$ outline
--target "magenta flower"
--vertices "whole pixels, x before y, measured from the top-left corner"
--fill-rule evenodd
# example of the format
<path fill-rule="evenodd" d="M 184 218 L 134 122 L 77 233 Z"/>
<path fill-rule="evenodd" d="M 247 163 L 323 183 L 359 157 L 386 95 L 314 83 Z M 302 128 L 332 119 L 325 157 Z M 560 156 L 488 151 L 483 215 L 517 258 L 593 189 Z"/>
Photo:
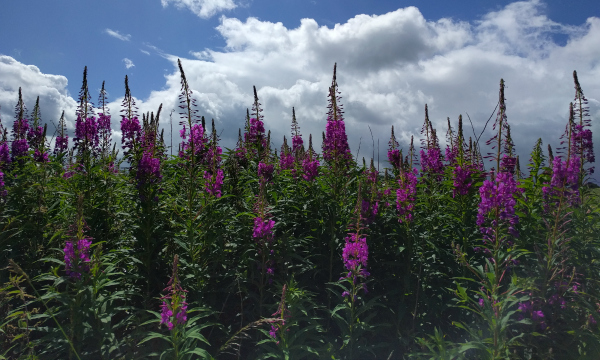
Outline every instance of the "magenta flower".
<path fill-rule="evenodd" d="M 576 154 L 582 154 L 584 161 L 590 163 L 595 162 L 595 158 L 593 150 L 592 134 L 591 130 L 587 129 L 583 130 L 584 125 L 576 125 L 572 134 L 572 145 L 574 150 Z"/>
<path fill-rule="evenodd" d="M 269 331 L 269 335 L 274 338 L 278 337 L 277 336 L 278 327 L 276 327 L 272 325 L 271 326 L 271 330 Z"/>
<path fill-rule="evenodd" d="M 491 213 L 494 217 L 495 211 L 499 212 L 499 220 L 505 222 L 508 226 L 508 230 L 513 236 L 518 237 L 518 233 L 515 226 L 518 221 L 518 217 L 515 213 L 514 207 L 516 203 L 514 195 L 517 190 L 517 184 L 513 177 L 513 175 L 507 172 L 501 172 L 497 174 L 495 181 L 485 180 L 482 187 L 479 189 L 481 198 L 477 218 L 477 225 L 479 225 L 485 240 L 496 241 L 501 239 L 494 240 L 490 237 L 495 229 L 493 227 L 497 226 L 496 219 L 492 220 L 492 227 L 487 227 L 483 226 L 486 221 L 486 216 Z"/>
<path fill-rule="evenodd" d="M 282 170 L 293 169 L 295 160 L 294 157 L 292 153 L 286 154 L 282 153 L 280 160 L 280 167 Z"/>
<path fill-rule="evenodd" d="M 56 137 L 55 142 L 54 153 L 56 154 L 64 152 L 68 150 L 68 135 L 62 136 L 64 137 L 58 136 Z"/>
<path fill-rule="evenodd" d="M 210 172 L 206 171 L 204 173 L 204 179 L 206 180 L 205 187 L 205 191 L 211 195 L 215 196 L 217 198 L 221 198 L 221 187 L 223 184 L 224 174 L 222 170 L 218 169 L 214 177 Z"/>
<path fill-rule="evenodd" d="M 326 133 L 325 140 L 323 143 L 323 157 L 327 162 L 331 163 L 337 160 L 344 161 L 350 161 L 352 157 L 348 143 L 345 128 L 345 124 L 343 120 L 331 120 L 329 117 L 326 127 Z"/>
<path fill-rule="evenodd" d="M 142 130 L 139 121 L 137 117 L 130 118 L 123 117 L 121 121 L 121 125 L 122 139 L 121 138 L 122 148 L 125 150 L 124 153 L 126 157 L 131 155 L 132 151 L 136 149 L 137 145 L 140 141 L 141 134 Z"/>
<path fill-rule="evenodd" d="M 167 287 L 162 291 L 168 293 L 161 298 L 162 302 L 161 309 L 161 320 L 159 325 L 166 324 L 169 330 L 172 330 L 177 325 L 185 324 L 187 320 L 187 311 L 188 305 L 185 300 L 187 291 L 182 288 L 179 281 L 177 273 L 178 261 L 178 256 L 175 254 L 173 268 L 173 273 Z"/>
<path fill-rule="evenodd" d="M 65 268 L 66 274 L 72 278 L 79 279 L 81 278 L 81 273 L 89 271 L 89 264 L 90 260 L 89 255 L 89 250 L 92 243 L 92 239 L 88 237 L 77 240 L 68 240 L 63 250 L 64 254 Z"/>
<path fill-rule="evenodd" d="M 111 140 L 111 116 L 100 112 L 97 123 L 98 132 L 102 147 L 107 148 L 110 146 Z"/>
<path fill-rule="evenodd" d="M 258 176 L 264 181 L 271 181 L 273 177 L 274 167 L 272 164 L 268 164 L 261 162 L 260 162 L 258 166 Z"/>
<path fill-rule="evenodd" d="M 78 116 L 76 122 L 76 126 L 75 133 L 76 135 L 73 139 L 75 148 L 79 148 L 84 147 L 80 151 L 84 150 L 87 151 L 98 152 L 99 141 L 98 124 L 96 117 L 91 117 L 84 119 L 80 116 Z"/>
<path fill-rule="evenodd" d="M 549 298 L 548 303 L 554 305 L 559 305 L 561 309 L 565 309 L 566 307 L 566 301 L 563 297 L 556 293 Z"/>
<path fill-rule="evenodd" d="M 222 148 L 218 146 L 213 147 L 210 147 L 204 156 L 204 158 L 203 163 L 210 167 L 219 167 L 221 162 Z"/>
<path fill-rule="evenodd" d="M 28 119 L 19 119 L 21 120 L 16 120 L 13 124 L 13 140 L 26 139 L 29 131 L 29 124 L 27 120 Z"/>
<path fill-rule="evenodd" d="M 454 180 L 453 185 L 453 199 L 457 193 L 460 195 L 467 195 L 470 188 L 472 184 L 471 176 L 472 172 L 468 165 L 462 167 L 457 165 L 453 171 Z"/>
<path fill-rule="evenodd" d="M 184 324 L 187 320 L 187 312 L 188 304 L 184 302 L 180 308 L 176 315 L 177 323 L 180 324 Z"/>
<path fill-rule="evenodd" d="M 267 219 L 263 220 L 262 216 L 254 218 L 254 222 L 253 237 L 256 239 L 265 239 L 268 241 L 272 240 L 273 233 L 272 229 L 273 229 L 275 223 L 273 220 Z"/>
<path fill-rule="evenodd" d="M 529 301 L 525 301 L 527 302 L 519 303 L 518 310 L 519 310 L 524 313 L 528 313 L 531 312 L 532 308 L 531 302 Z"/>
<path fill-rule="evenodd" d="M 0 169 L 5 168 L 11 161 L 9 147 L 7 142 L 3 142 L 1 143 L 0 144 Z"/>
<path fill-rule="evenodd" d="M 27 139 L 21 139 L 17 140 L 12 141 L 12 155 L 11 153 L 13 162 L 14 161 L 19 158 L 28 154 L 29 146 Z"/>
<path fill-rule="evenodd" d="M 303 177 L 305 181 L 312 182 L 318 175 L 318 168 L 320 164 L 318 159 L 316 157 L 315 159 L 311 161 L 310 157 L 306 157 L 303 161 L 302 165 L 304 174 Z"/>
<path fill-rule="evenodd" d="M 449 165 L 451 165 L 456 163 L 456 159 L 458 155 L 458 147 L 454 146 L 455 147 L 450 147 L 448 146 L 445 151 L 445 159 Z"/>
<path fill-rule="evenodd" d="M 402 160 L 402 156 L 399 149 L 393 149 L 393 150 L 389 150 L 387 154 L 389 162 L 394 168 L 395 169 L 399 169 L 401 165 Z"/>
<path fill-rule="evenodd" d="M 401 174 L 401 178 L 397 181 L 400 186 L 396 191 L 397 198 L 396 203 L 400 223 L 405 222 L 409 222 L 412 220 L 412 216 L 411 212 L 414 207 L 415 196 L 416 194 L 417 176 L 417 170 L 413 168 L 413 172 L 408 172 Z"/>
<path fill-rule="evenodd" d="M 48 153 L 44 152 L 40 152 L 40 150 L 36 148 L 33 156 L 35 161 L 45 163 L 49 162 Z"/>
<path fill-rule="evenodd" d="M 153 184 L 159 182 L 162 178 L 160 170 L 160 158 L 154 158 L 151 151 L 145 150 L 138 164 L 137 172 L 136 176 L 138 181 L 138 186 L 142 186 L 146 184 Z"/>
<path fill-rule="evenodd" d="M 180 132 L 181 138 L 185 141 L 182 141 L 181 146 L 182 151 L 179 152 L 179 157 L 185 157 L 184 153 L 192 150 L 192 145 L 193 145 L 195 156 L 201 155 L 204 151 L 205 146 L 208 141 L 204 135 L 204 127 L 200 124 L 193 124 L 188 135 L 188 133 L 185 124 Z M 189 142 L 185 140 L 189 138 Z"/>
<path fill-rule="evenodd" d="M 549 211 L 549 205 L 557 206 L 559 201 L 558 198 L 563 191 L 572 207 L 579 202 L 579 196 L 578 187 L 580 160 L 578 156 L 574 156 L 569 159 L 568 164 L 558 156 L 554 158 L 552 176 L 550 184 L 546 184 L 541 188 L 544 195 L 545 201 L 544 207 L 545 211 Z"/>
<path fill-rule="evenodd" d="M 264 134 L 265 132 L 264 123 L 256 118 L 250 118 L 248 131 L 244 133 L 244 139 L 245 147 L 251 150 L 254 155 L 258 154 L 256 148 L 265 149 L 267 145 L 266 138 Z"/>
<path fill-rule="evenodd" d="M 343 251 L 342 256 L 346 269 L 350 271 L 357 270 L 358 266 L 361 266 L 361 268 L 366 268 L 368 259 L 368 247 L 366 241 L 366 236 L 359 236 L 355 233 L 350 234 L 350 236 L 345 238 L 346 242 Z"/>
<path fill-rule="evenodd" d="M 170 321 L 170 319 L 173 315 L 172 311 L 169 309 L 167 304 L 164 300 L 161 306 L 161 320 L 160 324 L 168 324 L 169 331 L 170 330 L 172 330 L 173 326 L 173 325 Z"/>
<path fill-rule="evenodd" d="M 364 217 L 366 224 L 370 223 L 375 220 L 375 218 L 378 212 L 378 207 L 379 203 L 376 200 L 372 202 L 371 202 L 364 199 L 362 200 L 361 209 L 361 215 L 363 219 Z"/>
<path fill-rule="evenodd" d="M 420 161 L 422 168 L 422 172 L 425 173 L 429 172 L 435 174 L 441 174 L 443 171 L 443 165 L 441 161 L 440 152 L 439 148 L 431 148 L 425 153 L 422 149 L 420 152 Z"/>
<path fill-rule="evenodd" d="M 293 153 L 297 153 L 297 151 L 301 148 L 303 148 L 303 140 L 300 134 L 292 137 L 292 144 L 293 142 L 292 151 Z"/>
<path fill-rule="evenodd" d="M 387 155 L 388 156 L 388 160 L 395 170 L 400 169 L 402 162 L 402 156 L 401 152 L 398 148 L 399 144 L 396 139 L 394 133 L 394 127 L 392 126 L 390 139 L 389 143 L 389 147 Z"/>
<path fill-rule="evenodd" d="M 31 126 L 33 127 L 30 127 L 27 133 L 27 139 L 29 143 L 30 143 L 32 147 L 38 147 L 43 144 L 43 127 L 39 126 L 35 127 Z"/>

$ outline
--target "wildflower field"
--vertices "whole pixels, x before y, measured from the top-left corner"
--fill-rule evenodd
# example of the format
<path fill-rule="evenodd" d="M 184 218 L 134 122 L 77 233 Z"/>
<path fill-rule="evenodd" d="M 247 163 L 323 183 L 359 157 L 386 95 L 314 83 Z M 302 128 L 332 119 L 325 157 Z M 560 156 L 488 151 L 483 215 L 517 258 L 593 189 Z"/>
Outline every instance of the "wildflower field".
<path fill-rule="evenodd" d="M 104 85 L 95 106 L 92 102 L 84 69 L 74 136 L 69 137 L 63 116 L 53 136 L 40 117 L 39 101 L 29 113 L 20 93 L 13 120 L 0 121 L 0 359 L 489 359 L 600 359 L 600 213 L 597 186 L 588 182 L 594 158 L 587 101 L 574 71 L 575 97 L 564 101 L 571 111 L 558 149 L 545 148 L 541 138 L 534 144 L 517 144 L 532 148 L 530 159 L 519 159 L 515 154 L 504 96 L 504 80 L 500 80 L 497 116 L 490 131 L 493 153 L 482 154 L 480 140 L 464 135 L 462 117 L 448 123 L 445 150 L 425 110 L 420 142 L 402 150 L 391 127 L 388 155 L 390 168 L 380 173 L 371 161 L 359 163 L 349 149 L 334 66 L 321 152 L 314 150 L 312 136 L 303 136 L 293 108 L 290 139 L 277 151 L 263 122 L 257 90 L 235 149 L 220 148 L 217 132 L 198 112 L 181 64 L 180 114 L 182 127 L 178 149 L 168 148 L 161 125 L 167 123 L 161 110 L 139 115 L 126 78 L 120 125 L 122 142 L 114 144 Z"/>

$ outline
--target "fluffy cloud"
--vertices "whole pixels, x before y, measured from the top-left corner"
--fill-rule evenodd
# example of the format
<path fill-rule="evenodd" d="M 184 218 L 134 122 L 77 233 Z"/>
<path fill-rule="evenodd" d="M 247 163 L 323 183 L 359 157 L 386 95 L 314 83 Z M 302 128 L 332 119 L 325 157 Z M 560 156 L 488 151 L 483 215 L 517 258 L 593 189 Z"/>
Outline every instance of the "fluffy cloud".
<path fill-rule="evenodd" d="M 69 128 L 73 129 L 77 104 L 67 91 L 67 78 L 63 76 L 46 74 L 42 73 L 37 66 L 22 64 L 10 56 L 0 55 L 0 116 L 3 126 L 11 128 L 14 120 L 14 109 L 18 99 L 18 90 L 21 86 L 24 102 L 29 111 L 33 109 L 38 95 L 40 99 L 40 105 L 42 120 L 48 124 L 48 135 L 52 135 L 63 111 Z"/>
<path fill-rule="evenodd" d="M 500 78 L 504 78 L 508 120 L 511 125 L 513 138 L 524 169 L 535 141 L 540 137 L 555 148 L 567 122 L 569 104 L 574 98 L 572 71 L 577 70 L 583 90 L 589 100 L 594 134 L 600 134 L 600 39 L 600 18 L 590 17 L 582 26 L 566 26 L 546 18 L 541 1 L 515 2 L 497 11 L 491 12 L 471 23 L 450 19 L 426 20 L 416 7 L 408 7 L 380 15 L 358 15 L 332 28 L 320 26 L 312 19 L 303 19 L 296 29 L 250 17 L 244 21 L 222 16 L 216 29 L 226 41 L 226 50 L 192 49 L 188 59 L 182 58 L 183 67 L 199 106 L 199 114 L 215 119 L 225 147 L 235 147 L 239 127 L 243 128 L 246 109 L 252 109 L 253 98 L 252 85 L 256 86 L 267 129 L 271 129 L 273 145 L 279 148 L 284 134 L 289 138 L 293 106 L 306 142 L 312 133 L 314 146 L 320 152 L 321 132 L 325 129 L 328 89 L 331 84 L 333 65 L 337 62 L 337 81 L 344 110 L 350 146 L 355 157 L 360 144 L 359 158 L 376 156 L 384 167 L 391 125 L 405 149 L 414 135 L 417 147 L 424 116 L 424 105 L 428 104 L 430 118 L 444 146 L 448 116 L 455 128 L 459 114 L 463 114 L 466 136 L 479 137 L 492 114 L 492 118 L 480 140 L 482 144 L 491 137 Z M 168 139 L 170 109 L 178 110 L 178 95 L 181 87 L 176 55 L 161 54 L 172 63 L 173 71 L 165 76 L 166 84 L 161 90 L 153 91 L 148 98 L 136 100 L 141 112 L 156 111 L 162 102 L 164 111 L 161 118 Z M 567 35 L 566 45 L 559 45 L 551 37 L 555 34 Z M 111 114 L 118 114 L 121 98 L 111 102 Z M 174 113 L 174 143 L 178 142 L 178 115 Z M 600 152 L 600 135 L 595 135 L 595 149 Z M 7 77 L 0 72 L 0 84 Z M 373 132 L 373 141 L 369 132 L 369 125 Z"/>
<path fill-rule="evenodd" d="M 232 0 L 161 0 L 162 7 L 167 7 L 170 3 L 174 3 L 178 9 L 187 8 L 196 15 L 201 18 L 206 19 L 211 17 L 217 13 L 226 10 L 232 10 L 238 6 Z"/>
<path fill-rule="evenodd" d="M 567 121 L 569 103 L 574 97 L 572 73 L 576 68 L 585 94 L 589 98 L 595 133 L 600 131 L 600 84 L 598 80 L 600 51 L 600 19 L 591 16 L 582 26 L 568 26 L 554 22 L 545 16 L 543 3 L 536 1 L 512 3 L 500 10 L 488 13 L 473 24 L 446 18 L 428 22 L 414 6 L 379 15 L 359 15 L 333 28 L 321 27 L 312 19 L 302 19 L 299 28 L 288 29 L 281 24 L 249 18 L 245 22 L 223 16 L 217 29 L 227 42 L 225 53 L 207 49 L 190 52 L 192 59 L 181 59 L 187 78 L 198 97 L 201 114 L 216 118 L 224 130 L 224 139 L 228 146 L 234 146 L 237 132 L 230 130 L 243 126 L 244 111 L 253 104 L 252 86 L 256 85 L 268 128 L 272 130 L 274 145 L 279 146 L 283 135 L 288 135 L 293 106 L 305 136 L 312 132 L 318 149 L 326 120 L 328 88 L 331 84 L 333 63 L 337 62 L 337 80 L 342 97 L 350 142 L 355 156 L 360 142 L 360 156 L 371 157 L 374 150 L 384 162 L 391 124 L 395 126 L 397 136 L 405 148 L 413 135 L 418 140 L 426 102 L 429 106 L 429 115 L 444 145 L 448 116 L 455 128 L 459 114 L 463 114 L 466 136 L 481 137 L 481 143 L 493 136 L 490 123 L 480 136 L 497 103 L 500 77 L 506 81 L 507 113 L 517 151 L 524 166 L 538 136 L 555 147 Z M 168 99 L 171 106 L 180 87 L 175 56 L 168 56 L 176 71 L 167 77 L 166 89 L 152 94 L 145 102 L 155 109 L 160 99 Z M 568 36 L 567 44 L 561 47 L 551 38 L 554 33 Z M 368 126 L 372 128 L 375 144 L 379 139 L 379 150 L 373 148 Z M 596 149 L 600 150 L 600 142 L 596 141 Z M 473 132 L 467 113 L 473 122 Z"/>
<path fill-rule="evenodd" d="M 124 58 L 123 61 L 125 63 L 125 67 L 128 69 L 130 69 L 130 68 L 135 66 L 133 62 L 129 59 L 128 58 Z"/>
<path fill-rule="evenodd" d="M 130 41 L 131 35 L 129 34 L 124 35 L 122 34 L 118 31 L 112 30 L 107 28 L 104 32 L 111 36 L 123 41 Z"/>

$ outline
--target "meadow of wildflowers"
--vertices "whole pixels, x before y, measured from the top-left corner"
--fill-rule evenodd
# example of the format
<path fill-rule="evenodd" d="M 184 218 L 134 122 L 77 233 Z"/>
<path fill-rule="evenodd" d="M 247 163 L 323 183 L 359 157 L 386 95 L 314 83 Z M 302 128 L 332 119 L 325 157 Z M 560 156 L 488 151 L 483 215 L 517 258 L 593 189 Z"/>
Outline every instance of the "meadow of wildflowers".
<path fill-rule="evenodd" d="M 479 141 L 464 134 L 462 115 L 454 126 L 449 117 L 444 150 L 425 106 L 420 148 L 401 148 L 392 126 L 388 152 L 389 167 L 380 173 L 372 162 L 359 164 L 350 151 L 334 65 L 328 111 L 324 112 L 322 153 L 313 148 L 312 134 L 302 135 L 294 108 L 290 119 L 291 131 L 277 154 L 264 121 L 256 89 L 235 149 L 221 148 L 213 119 L 211 128 L 199 113 L 180 62 L 180 146 L 170 150 L 165 142 L 161 119 L 162 104 L 155 112 L 139 114 L 126 77 L 119 129 L 112 129 L 103 83 L 97 105 L 93 104 L 84 70 L 74 133 L 68 134 L 63 114 L 52 137 L 40 116 L 39 97 L 31 113 L 26 109 L 20 88 L 14 119 L 0 119 L 0 359 L 406 359 L 600 359 L 600 213 L 596 186 L 588 181 L 595 160 L 587 101 L 574 71 L 575 97 L 564 101 L 570 110 L 560 148 L 544 150 L 542 138 L 535 143 L 528 164 L 516 157 L 502 79 L 500 85 L 497 114 L 488 143 L 494 152 L 482 154 Z M 112 143 L 111 130 L 121 130 L 121 144 Z"/>

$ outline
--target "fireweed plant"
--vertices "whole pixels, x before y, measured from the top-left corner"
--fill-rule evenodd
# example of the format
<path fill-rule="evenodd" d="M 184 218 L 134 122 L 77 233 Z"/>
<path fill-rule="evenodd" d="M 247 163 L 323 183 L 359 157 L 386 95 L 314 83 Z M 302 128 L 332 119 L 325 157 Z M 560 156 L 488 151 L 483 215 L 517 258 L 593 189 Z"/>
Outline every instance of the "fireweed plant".
<path fill-rule="evenodd" d="M 335 254 L 342 246 L 340 235 L 343 230 L 342 224 L 348 221 L 340 216 L 341 210 L 347 204 L 348 188 L 349 183 L 354 181 L 350 171 L 350 166 L 353 161 L 349 146 L 347 141 L 347 137 L 343 115 L 343 108 L 341 103 L 336 78 L 337 62 L 334 66 L 332 84 L 329 89 L 329 101 L 326 128 L 323 134 L 322 150 L 322 154 L 327 172 L 323 174 L 327 185 L 332 189 L 327 202 L 331 205 L 327 207 L 328 212 L 327 217 L 329 221 L 329 232 L 330 238 L 328 243 L 329 247 L 329 277 L 328 282 L 333 282 L 334 270 Z M 328 296 L 328 307 L 332 299 Z"/>
<path fill-rule="evenodd" d="M 368 292 L 367 283 L 370 274 L 367 270 L 369 253 L 366 235 L 364 231 L 367 220 L 363 216 L 363 200 L 361 194 L 361 184 L 359 184 L 357 202 L 354 212 L 355 217 L 350 225 L 348 234 L 345 238 L 345 244 L 342 254 L 345 272 L 335 285 L 342 291 L 340 297 L 344 300 L 331 313 L 332 318 L 336 321 L 341 333 L 341 345 L 340 350 L 347 359 L 363 358 L 374 345 L 366 343 L 365 332 L 373 331 L 373 326 L 369 323 L 376 314 L 371 310 L 376 304 L 376 297 L 367 302 L 363 301 Z M 332 291 L 337 295 L 336 288 Z"/>
<path fill-rule="evenodd" d="M 357 163 L 350 151 L 335 72 L 328 94 L 329 108 L 324 112 L 322 152 L 315 151 L 312 134 L 301 133 L 302 114 L 290 111 L 291 129 L 275 152 L 268 127 L 276 120 L 263 117 L 258 89 L 253 88 L 254 101 L 241 119 L 236 148 L 221 148 L 218 129 L 197 112 L 195 85 L 187 82 L 181 61 L 180 126 L 168 127 L 160 109 L 139 113 L 126 76 L 120 120 L 112 119 L 103 85 L 97 103 L 92 105 L 86 68 L 76 113 L 64 112 L 59 121 L 45 116 L 42 99 L 26 107 L 27 88 L 19 92 L 13 118 L 0 122 L 0 270 L 0 358 L 78 359 L 215 358 L 223 359 L 376 358 L 463 358 L 596 359 L 600 357 L 600 251 L 600 213 L 597 190 L 588 180 L 595 160 L 592 145 L 591 118 L 579 79 L 574 72 L 575 94 L 560 144 L 553 153 L 540 138 L 533 146 L 529 162 L 517 158 L 512 135 L 519 129 L 508 126 L 502 85 L 493 137 L 490 169 L 486 169 L 478 136 L 463 128 L 463 116 L 450 123 L 427 110 L 420 137 L 393 126 L 386 161 Z M 176 138 L 169 152 L 164 135 Z M 123 134 L 115 147 L 113 132 Z M 53 135 L 47 122 L 59 124 Z"/>
<path fill-rule="evenodd" d="M 160 358 L 176 359 L 179 360 L 197 358 L 194 354 L 204 359 L 213 359 L 208 352 L 198 345 L 199 342 L 210 345 L 205 337 L 201 334 L 201 330 L 212 324 L 206 323 L 199 325 L 195 324 L 201 319 L 207 316 L 207 310 L 200 308 L 188 309 L 189 304 L 186 300 L 187 291 L 183 289 L 178 277 L 178 256 L 174 255 L 172 275 L 167 286 L 163 291 L 164 295 L 159 299 L 162 303 L 160 306 L 161 312 L 150 311 L 158 318 L 147 322 L 147 324 L 155 324 L 158 322 L 160 327 L 165 326 L 169 331 L 168 335 L 155 332 L 151 332 L 150 335 L 140 342 L 140 345 L 148 341 L 155 339 L 161 339 L 168 343 L 168 348 L 160 354 Z M 158 356 L 158 354 L 151 354 L 151 356 Z M 193 315 L 195 312 L 200 314 Z"/>
<path fill-rule="evenodd" d="M 117 336 L 126 322 L 119 320 L 123 311 L 132 309 L 121 305 L 128 292 L 114 290 L 119 282 L 115 279 L 124 275 L 118 271 L 116 265 L 119 261 L 114 254 L 105 254 L 102 249 L 103 241 L 96 241 L 86 234 L 89 229 L 83 216 L 84 196 L 80 195 L 77 201 L 76 212 L 74 222 L 65 233 L 64 249 L 60 249 L 62 264 L 55 266 L 58 261 L 52 257 L 40 259 L 51 266 L 50 272 L 37 276 L 31 285 L 34 291 L 37 286 L 45 295 L 26 305 L 33 307 L 43 305 L 44 310 L 32 318 L 37 320 L 36 330 L 45 335 L 36 341 L 36 355 L 42 358 L 55 358 L 82 359 L 89 358 L 110 359 L 125 355 L 125 339 Z M 63 326 L 54 327 L 39 326 L 45 319 L 53 319 Z"/>
<path fill-rule="evenodd" d="M 292 275 L 289 281 L 281 289 L 281 300 L 276 306 L 277 310 L 273 313 L 269 328 L 261 329 L 264 339 L 258 343 L 265 351 L 264 358 L 285 359 L 297 359 L 312 358 L 325 355 L 318 351 L 320 346 L 320 339 L 323 329 L 320 325 L 321 319 L 315 315 L 315 309 L 319 307 L 314 301 L 314 294 L 300 287 Z"/>

